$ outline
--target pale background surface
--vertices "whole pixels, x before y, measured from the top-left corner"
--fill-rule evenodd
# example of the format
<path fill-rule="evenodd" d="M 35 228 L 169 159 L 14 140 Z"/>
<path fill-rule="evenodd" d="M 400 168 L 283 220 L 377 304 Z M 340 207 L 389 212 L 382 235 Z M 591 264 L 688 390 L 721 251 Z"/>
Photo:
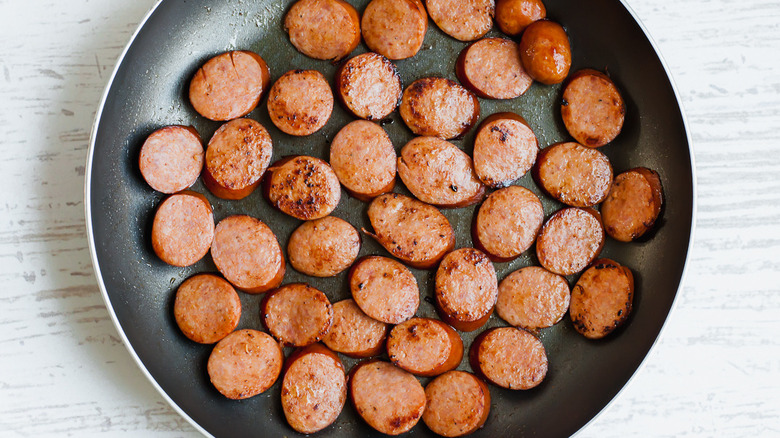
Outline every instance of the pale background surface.
<path fill-rule="evenodd" d="M 123 346 L 105 308 L 93 275 L 86 239 L 83 198 L 85 164 L 89 135 L 97 105 L 119 54 L 154 0 L 0 0 L 0 176 L 3 190 L 0 211 L 0 436 L 129 436 L 160 437 L 197 436 L 197 432 L 167 404 L 144 377 Z M 687 278 L 664 332 L 639 373 L 609 407 L 579 434 L 585 437 L 654 436 L 780 436 L 780 176 L 780 1 L 776 0 L 628 0 L 657 43 L 674 76 L 688 116 L 697 163 L 699 204 L 696 239 Z"/>

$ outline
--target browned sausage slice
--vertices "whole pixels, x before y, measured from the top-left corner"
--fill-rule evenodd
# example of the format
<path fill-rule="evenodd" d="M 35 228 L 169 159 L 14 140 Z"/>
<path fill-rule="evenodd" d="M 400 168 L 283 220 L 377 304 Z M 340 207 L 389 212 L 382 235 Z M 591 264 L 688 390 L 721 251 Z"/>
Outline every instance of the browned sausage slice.
<path fill-rule="evenodd" d="M 205 256 L 211 246 L 215 231 L 213 214 L 211 206 L 205 196 L 195 192 L 185 191 L 168 197 L 161 203 L 156 212 L 153 222 L 151 235 L 153 249 L 159 258 L 170 265 L 182 267 L 189 266 L 195 263 Z"/>
<path fill-rule="evenodd" d="M 402 89 L 399 75 L 393 63 L 380 54 L 370 52 L 353 57 L 339 67 L 335 78 L 336 90 L 341 101 L 348 110 L 356 117 L 369 120 L 377 120 L 385 118 L 395 110 L 401 97 Z"/>
<path fill-rule="evenodd" d="M 351 268 L 349 276 L 349 284 L 352 295 L 356 303 L 367 315 L 376 320 L 391 324 L 398 324 L 411 318 L 416 312 L 419 306 L 419 290 L 417 282 L 411 271 L 402 264 L 392 259 L 378 256 L 370 256 L 363 258 Z"/>
<path fill-rule="evenodd" d="M 323 160 L 309 156 L 295 156 L 282 159 L 273 164 L 268 170 L 265 183 L 265 195 L 271 204 L 286 214 L 301 220 L 312 220 L 327 216 L 334 210 L 340 201 L 341 191 L 338 179 L 333 169 Z"/>
<path fill-rule="evenodd" d="M 438 320 L 427 318 L 412 318 L 394 327 L 390 332 L 387 342 L 387 351 L 390 361 L 395 365 L 411 373 L 422 376 L 434 376 L 451 370 L 458 366 L 463 356 L 463 343 L 457 332 L 448 325 Z"/>
<path fill-rule="evenodd" d="M 201 139 L 197 131 L 192 126 L 168 126 L 158 129 L 149 135 L 142 146 L 139 159 L 139 168 L 144 179 L 153 189 L 166 194 L 172 194 L 186 189 L 194 184 L 200 174 L 204 160 L 204 153 Z"/>
<path fill-rule="evenodd" d="M 226 121 L 245 116 L 257 106 L 270 81 L 270 72 L 263 58 L 255 53 L 247 51 L 232 51 L 215 56 L 207 61 L 195 74 L 190 84 L 189 91 L 189 99 L 195 110 L 204 117 L 217 121 Z"/>
<path fill-rule="evenodd" d="M 174 315 L 177 325 L 186 337 L 198 343 L 207 344 L 215 343 L 222 339 L 234 330 L 238 325 L 241 315 L 241 303 L 238 295 L 232 286 L 225 280 L 215 275 L 207 274 L 200 274 L 189 278 L 182 283 L 177 290 L 174 305 Z"/>
<path fill-rule="evenodd" d="M 504 279 L 499 285 L 496 311 L 500 317 L 512 325 L 532 331 L 552 326 L 561 320 L 569 308 L 570 296 L 569 285 L 565 278 L 536 266 L 528 266 L 513 272 Z"/>
<path fill-rule="evenodd" d="M 585 147 L 575 142 L 565 142 L 550 146 L 542 150 L 533 169 L 533 176 L 537 183 L 551 196 L 565 204 L 576 207 L 587 207 L 600 203 L 606 198 L 611 186 L 613 174 L 612 167 L 607 156 L 597 150 Z"/>
<path fill-rule="evenodd" d="M 524 29 L 532 23 L 546 17 L 546 9 L 541 0 L 497 0 L 495 10 L 496 22 L 501 31 L 510 36 L 516 36 L 521 34 Z"/>
<path fill-rule="evenodd" d="M 356 358 L 363 358 L 378 355 L 383 349 L 389 326 L 372 318 L 365 314 L 355 303 L 353 299 L 346 299 L 333 304 L 333 322 L 327 334 L 322 338 L 322 342 L 334 351 Z"/>
<path fill-rule="evenodd" d="M 447 218 L 434 207 L 409 197 L 394 193 L 390 193 L 375 198 L 369 206 L 368 214 L 374 233 L 365 232 L 376 239 L 390 253 L 414 267 L 421 269 L 427 269 L 433 266 L 449 251 L 454 247 L 455 240 L 453 230 Z"/>
<path fill-rule="evenodd" d="M 304 434 L 314 433 L 325 428 L 334 422 L 338 417 L 346 403 L 347 391 L 346 377 L 343 365 L 337 355 L 320 344 L 313 344 L 292 354 L 285 363 L 285 368 L 281 391 L 281 403 L 286 420 L 293 429 Z"/>
<path fill-rule="evenodd" d="M 471 44 L 461 51 L 456 63 L 456 74 L 461 83 L 481 97 L 493 99 L 511 99 L 523 95 L 530 87 L 533 81 L 525 71 L 520 60 L 518 44 L 508 39 L 500 38 L 485 38 Z"/>
<path fill-rule="evenodd" d="M 342 0 L 299 0 L 293 5 L 285 16 L 284 27 L 289 34 L 291 43 L 302 53 L 312 58 L 324 60 L 338 60 L 346 56 L 356 48 L 360 41 L 360 20 L 357 12 L 353 6 Z"/>
<path fill-rule="evenodd" d="M 424 389 L 413 375 L 387 362 L 376 360 L 370 360 L 356 365 L 350 373 L 348 384 L 350 398 L 357 412 L 368 425 L 380 432 L 389 435 L 399 435 L 408 431 L 418 423 L 423 414 L 426 404 L 426 399 Z"/>
<path fill-rule="evenodd" d="M 580 276 L 572 291 L 570 310 L 570 316 L 576 330 L 587 338 L 594 339 L 602 338 L 610 333 L 625 323 L 632 309 L 634 286 L 633 276 L 630 269 L 608 259 L 599 259 Z"/>
<path fill-rule="evenodd" d="M 323 218 L 305 222 L 296 229 L 289 238 L 287 251 L 290 264 L 293 268 L 307 275 L 318 277 L 329 277 L 334 276 L 350 267 L 357 257 L 360 249 L 360 236 L 356 229 L 349 223 L 332 215 Z"/>
<path fill-rule="evenodd" d="M 227 280 L 240 290 L 249 293 L 261 293 L 276 287 L 281 283 L 285 272 L 285 264 L 281 249 L 275 235 L 269 227 L 258 219 L 244 215 L 236 215 L 225 218 L 217 225 L 211 249 L 212 258 L 217 268 Z"/>
<path fill-rule="evenodd" d="M 473 331 L 484 325 L 492 313 L 497 297 L 498 290 L 496 274 L 492 263 L 485 254 L 475 248 L 462 248 L 445 255 L 435 275 L 435 292 L 437 308 L 442 319 L 457 329 L 463 331 Z"/>
<path fill-rule="evenodd" d="M 349 193 L 361 200 L 368 201 L 381 194 L 389 192 L 394 188 L 397 167 L 395 150 L 391 141 L 384 129 L 377 124 L 361 120 L 357 120 L 346 125 L 339 131 L 332 141 L 330 151 L 330 164 L 339 180 Z"/>
<path fill-rule="evenodd" d="M 447 437 L 460 437 L 474 432 L 483 426 L 489 415 L 491 399 L 488 387 L 481 379 L 467 372 L 461 371 L 450 371 L 432 380 L 425 388 L 427 406 L 422 418 L 424 423 L 436 434 Z"/>
<path fill-rule="evenodd" d="M 506 187 L 515 180 L 521 177 L 535 164 L 539 150 L 537 137 L 523 118 L 514 113 L 505 112 L 491 115 L 481 123 L 474 141 L 474 147 L 473 154 L 475 171 L 480 180 L 492 188 Z"/>
<path fill-rule="evenodd" d="M 462 136 L 470 129 L 479 117 L 480 110 L 479 101 L 475 95 L 452 80 L 437 77 L 421 78 L 414 82 L 404 90 L 399 111 L 405 123 L 411 131 L 420 136 L 435 136 L 446 140 Z"/>
<path fill-rule="evenodd" d="M 370 49 L 390 59 L 397 60 L 409 58 L 415 55 L 421 48 L 427 29 L 428 16 L 422 3 L 418 0 L 372 0 L 364 10 L 361 23 L 363 39 Z"/>
<path fill-rule="evenodd" d="M 206 153 L 206 161 L 203 177 L 204 184 L 215 195 L 224 199 L 241 199 L 251 194 L 258 185 L 270 162 L 272 153 L 272 142 L 269 132 L 259 123 L 249 118 L 243 118 L 230 121 L 220 127 L 210 139 Z"/>
<path fill-rule="evenodd" d="M 476 176 L 471 158 L 467 154 L 451 143 L 436 137 L 416 137 L 410 141 L 402 148 L 398 163 L 398 174 L 410 192 L 423 202 L 442 207 L 461 207 L 471 205 L 478 202 L 484 197 L 485 187 Z"/>
<path fill-rule="evenodd" d="M 564 208 L 549 218 L 538 235 L 536 246 L 537 257 L 541 265 L 551 272 L 562 275 L 568 275 L 580 272 L 586 267 L 597 257 L 604 245 L 605 235 L 599 213 L 592 209 Z"/>
<path fill-rule="evenodd" d="M 524 187 L 516 186 L 511 186 L 493 192 L 480 207 L 476 216 L 473 227 L 473 239 L 476 247 L 486 252 L 490 259 L 497 262 L 505 262 L 514 259 L 531 247 L 542 225 L 544 218 L 544 213 L 542 203 L 534 193 Z"/>
<path fill-rule="evenodd" d="M 516 390 L 525 390 L 533 388 L 539 385 L 545 377 L 548 369 L 548 361 L 545 349 L 541 341 L 532 334 L 524 330 L 512 327 L 500 327 L 487 330 L 481 334 L 473 341 L 469 354 L 470 365 L 476 374 L 491 383 L 504 388 Z"/>
<path fill-rule="evenodd" d="M 323 292 L 304 283 L 294 283 L 286 285 L 267 294 L 261 304 L 261 316 L 263 323 L 270 333 L 285 346 L 303 347 L 319 341 L 330 329 L 333 318 L 332 306 L 327 297 Z"/>
<path fill-rule="evenodd" d="M 426 0 L 427 9 L 431 18 L 442 31 L 452 37 L 461 41 L 473 41 L 483 36 L 492 28 L 494 12 L 494 0 Z"/>
<path fill-rule="evenodd" d="M 331 115 L 334 102 L 333 94 L 327 81 L 321 73 L 315 70 L 291 70 L 282 75 L 271 87 L 268 98 L 267 107 L 271 121 L 282 131 L 293 136 L 304 136 L 309 135 L 319 130 L 326 125 Z"/>
<path fill-rule="evenodd" d="M 561 115 L 567 130 L 579 143 L 589 147 L 599 147 L 611 142 L 621 132 L 624 121 L 626 108 L 622 96 L 611 79 L 604 74 L 595 70 L 585 69 L 574 73 L 567 83 L 563 93 L 561 108 Z"/>
<path fill-rule="evenodd" d="M 659 175 L 655 171 L 645 168 L 636 168 L 618 175 L 615 179 L 610 192 L 601 207 L 602 216 L 607 234 L 619 241 L 628 242 L 641 236 L 652 228 L 660 214 L 663 203 L 663 191 Z"/>
<path fill-rule="evenodd" d="M 246 329 L 233 332 L 216 344 L 208 359 L 207 370 L 211 381 L 218 391 L 228 398 L 236 400 L 249 398 L 264 392 L 274 384 L 281 371 L 284 358 L 282 349 L 276 341 L 268 334 L 256 330 Z"/>
<path fill-rule="evenodd" d="M 571 64 L 571 51 L 568 37 L 563 27 L 556 23 L 545 19 L 536 21 L 528 26 L 523 33 L 520 43 L 520 57 L 526 72 L 535 80 L 547 85 L 561 83 L 567 77 Z"/>

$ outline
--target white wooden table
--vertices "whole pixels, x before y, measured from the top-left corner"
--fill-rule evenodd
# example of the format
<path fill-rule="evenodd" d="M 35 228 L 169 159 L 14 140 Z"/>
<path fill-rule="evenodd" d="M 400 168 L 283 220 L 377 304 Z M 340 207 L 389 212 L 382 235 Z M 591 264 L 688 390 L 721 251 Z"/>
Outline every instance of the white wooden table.
<path fill-rule="evenodd" d="M 155 0 L 0 0 L 0 178 L 2 190 L 0 213 L 0 436 L 197 436 L 197 432 L 163 401 L 132 361 L 109 318 L 94 278 L 86 241 L 83 188 L 88 137 L 100 96 L 125 43 Z M 632 0 L 628 1 L 650 31 L 672 71 L 687 111 L 696 156 L 699 190 L 696 239 L 689 269 L 675 309 L 661 338 L 632 382 L 601 415 L 584 429 L 580 436 L 780 436 L 780 0 L 682 0 Z"/>

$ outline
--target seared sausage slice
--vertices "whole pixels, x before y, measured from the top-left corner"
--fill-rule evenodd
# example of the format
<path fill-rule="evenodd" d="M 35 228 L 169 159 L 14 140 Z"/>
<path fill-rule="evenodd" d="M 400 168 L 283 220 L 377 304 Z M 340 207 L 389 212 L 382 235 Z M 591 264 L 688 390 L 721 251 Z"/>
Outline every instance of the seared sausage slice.
<path fill-rule="evenodd" d="M 467 372 L 461 371 L 450 371 L 435 378 L 425 388 L 427 406 L 422 418 L 424 423 L 436 434 L 447 437 L 460 437 L 474 432 L 483 426 L 489 415 L 491 399 L 488 387 L 481 379 Z"/>
<path fill-rule="evenodd" d="M 442 31 L 452 37 L 461 41 L 473 41 L 483 36 L 492 28 L 494 12 L 494 0 L 426 0 L 427 9 L 431 18 Z"/>
<path fill-rule="evenodd" d="M 510 36 L 515 36 L 520 35 L 527 26 L 534 22 L 546 18 L 546 9 L 541 0 L 497 0 L 495 10 L 496 22 L 501 31 Z"/>
<path fill-rule="evenodd" d="M 569 308 L 570 296 L 569 285 L 565 278 L 536 266 L 528 266 L 515 271 L 508 275 L 499 285 L 496 311 L 500 317 L 512 325 L 533 331 L 552 326 L 560 321 Z"/>
<path fill-rule="evenodd" d="M 249 118 L 243 118 L 230 121 L 221 126 L 214 134 L 209 142 L 206 154 L 206 161 L 203 177 L 204 184 L 215 195 L 224 199 L 241 199 L 251 194 L 258 185 L 270 162 L 272 153 L 272 142 L 269 132 L 259 123 Z"/>
<path fill-rule="evenodd" d="M 264 392 L 274 384 L 281 372 L 284 358 L 282 348 L 270 335 L 256 330 L 246 329 L 233 332 L 217 343 L 208 358 L 207 369 L 211 381 L 218 391 L 228 398 L 236 400 L 249 398 Z"/>
<path fill-rule="evenodd" d="M 537 238 L 536 251 L 539 262 L 543 267 L 552 272 L 563 276 L 577 273 L 583 270 L 597 257 L 604 245 L 605 235 L 599 213 L 592 209 L 564 208 L 550 217 L 544 225 Z"/>
<path fill-rule="evenodd" d="M 260 293 L 277 287 L 282 281 L 285 271 L 285 264 L 281 249 L 276 237 L 270 228 L 260 220 L 246 215 L 236 215 L 225 218 L 217 225 L 211 249 L 212 258 L 217 268 L 227 280 L 240 290 L 249 293 Z"/>
<path fill-rule="evenodd" d="M 460 82 L 481 97 L 493 99 L 510 99 L 518 97 L 525 93 L 530 87 L 533 81 L 531 77 L 525 72 L 519 57 L 519 47 L 517 43 L 508 39 L 500 38 L 485 38 L 471 44 L 461 51 L 456 63 L 456 74 Z"/>
<path fill-rule="evenodd" d="M 626 108 L 622 96 L 613 82 L 607 75 L 592 69 L 585 69 L 574 73 L 567 83 L 564 89 L 561 106 L 561 115 L 567 130 L 579 143 L 589 147 L 599 147 L 611 142 L 621 132 L 624 121 Z"/>
<path fill-rule="evenodd" d="M 268 331 L 285 346 L 303 347 L 319 341 L 330 329 L 333 318 L 332 306 L 327 297 L 322 291 L 303 283 L 295 283 L 286 285 L 267 294 L 261 304 L 261 318 Z"/>
<path fill-rule="evenodd" d="M 211 206 L 206 197 L 196 192 L 186 191 L 168 197 L 161 203 L 156 212 L 153 222 L 151 235 L 153 249 L 159 258 L 170 265 L 182 267 L 189 266 L 195 263 L 205 256 L 211 246 L 215 231 L 213 214 Z"/>
<path fill-rule="evenodd" d="M 616 177 L 609 193 L 601 207 L 602 216 L 607 234 L 619 241 L 628 242 L 638 238 L 652 228 L 660 214 L 663 203 L 663 191 L 659 175 L 655 171 L 640 167 L 622 173 Z"/>
<path fill-rule="evenodd" d="M 330 277 L 334 276 L 350 267 L 357 257 L 360 247 L 360 236 L 356 229 L 349 223 L 332 215 L 323 218 L 305 222 L 296 229 L 289 238 L 287 253 L 290 265 L 301 273 L 317 277 Z"/>
<path fill-rule="evenodd" d="M 312 134 L 325 126 L 331 115 L 334 102 L 333 94 L 327 81 L 321 73 L 315 70 L 291 70 L 282 75 L 271 87 L 268 98 L 267 107 L 271 121 L 282 131 L 292 136 L 304 136 Z"/>
<path fill-rule="evenodd" d="M 461 248 L 446 255 L 442 261 L 436 273 L 435 280 L 435 292 L 437 309 L 442 319 L 457 329 L 463 331 L 473 331 L 484 325 L 492 313 L 497 297 L 498 290 L 496 274 L 492 263 L 485 254 L 475 248 Z"/>
<path fill-rule="evenodd" d="M 316 59 L 336 61 L 346 56 L 356 48 L 360 41 L 360 21 L 358 13 L 353 6 L 342 0 L 299 0 L 293 5 L 285 16 L 284 27 L 288 33 L 291 41 L 295 48 L 305 55 Z"/>
<path fill-rule="evenodd" d="M 368 425 L 380 432 L 389 435 L 399 435 L 408 431 L 415 426 L 422 416 L 426 405 L 426 396 L 423 388 L 413 375 L 387 362 L 376 360 L 368 360 L 357 365 L 352 369 L 348 382 L 349 395 L 355 409 Z"/>
<path fill-rule="evenodd" d="M 257 106 L 263 93 L 267 90 L 270 80 L 270 73 L 268 67 L 262 57 L 255 53 L 247 51 L 231 51 L 216 56 L 207 61 L 195 74 L 190 83 L 189 92 L 189 99 L 195 110 L 202 116 L 215 121 L 226 121 L 245 116 Z"/>
<path fill-rule="evenodd" d="M 607 156 L 597 150 L 585 147 L 575 142 L 565 142 L 550 146 L 542 150 L 533 169 L 533 176 L 538 185 L 542 188 L 552 197 L 565 204 L 576 207 L 590 207 L 603 201 L 609 192 L 613 175 L 612 167 Z"/>
<path fill-rule="evenodd" d="M 341 192 L 339 181 L 333 169 L 323 160 L 309 156 L 295 156 L 285 158 L 274 163 L 268 170 L 264 184 L 265 194 L 270 203 L 284 213 L 301 220 L 313 220 L 327 216 L 336 208 L 340 200 Z"/>
<path fill-rule="evenodd" d="M 333 322 L 327 334 L 322 338 L 322 342 L 334 351 L 356 358 L 363 358 L 378 355 L 383 349 L 389 326 L 372 318 L 365 314 L 355 303 L 352 299 L 346 299 L 333 304 Z"/>
<path fill-rule="evenodd" d="M 634 289 L 633 275 L 630 269 L 608 259 L 598 259 L 580 276 L 572 291 L 570 310 L 570 316 L 576 330 L 587 338 L 596 339 L 604 337 L 626 322 L 632 308 Z"/>
<path fill-rule="evenodd" d="M 473 241 L 476 247 L 486 252 L 490 259 L 497 262 L 507 262 L 517 257 L 531 247 L 544 221 L 544 213 L 542 203 L 534 193 L 524 187 L 516 186 L 511 186 L 493 192 L 480 207 L 476 216 L 472 230 Z"/>
<path fill-rule="evenodd" d="M 419 306 L 419 290 L 417 282 L 411 271 L 402 264 L 392 259 L 378 256 L 369 256 L 363 258 L 350 269 L 349 282 L 351 293 L 356 303 L 367 315 L 376 320 L 391 324 L 398 324 L 411 318 L 416 312 Z"/>
<path fill-rule="evenodd" d="M 371 203 L 368 210 L 368 217 L 374 230 L 373 234 L 363 230 L 368 234 L 373 237 L 386 249 L 392 254 L 412 266 L 421 269 L 427 269 L 433 266 L 448 252 L 454 247 L 455 240 L 453 230 L 447 218 L 434 207 L 406 196 L 394 193 L 390 193 L 375 198 Z"/>
<path fill-rule="evenodd" d="M 491 115 L 481 123 L 474 141 L 474 167 L 477 175 L 483 183 L 493 188 L 505 187 L 524 175 L 533 166 L 539 151 L 539 146 L 537 138 L 526 121 L 520 116 L 514 113 L 506 112 Z"/>
<path fill-rule="evenodd" d="M 378 195 L 392 191 L 395 185 L 395 179 L 397 167 L 395 150 L 391 141 L 384 129 L 377 124 L 360 120 L 356 120 L 343 127 L 334 138 L 330 148 L 330 163 L 340 182 L 350 194 L 359 199 L 369 201 Z"/>
<path fill-rule="evenodd" d="M 412 318 L 394 327 L 390 332 L 387 342 L 387 351 L 390 361 L 395 365 L 411 373 L 422 376 L 434 376 L 452 370 L 458 366 L 463 356 L 463 343 L 457 332 L 448 325 L 438 320 L 427 318 Z"/>
<path fill-rule="evenodd" d="M 427 29 L 428 16 L 422 3 L 418 0 L 372 0 L 364 10 L 361 23 L 363 38 L 369 49 L 393 60 L 405 59 L 414 56 L 421 48 Z"/>
<path fill-rule="evenodd" d="M 339 67 L 336 74 L 335 79 L 337 94 L 344 105 L 354 116 L 368 120 L 377 120 L 385 118 L 395 110 L 401 97 L 402 89 L 399 75 L 393 63 L 380 54 L 370 52 L 353 57 Z"/>
<path fill-rule="evenodd" d="M 413 133 L 422 136 L 435 136 L 446 140 L 462 136 L 470 129 L 479 117 L 480 107 L 477 97 L 469 91 L 451 80 L 437 77 L 430 77 L 417 80 L 407 87 L 404 91 L 399 112 L 405 123 Z"/>
<path fill-rule="evenodd" d="M 296 351 L 285 362 L 281 393 L 281 403 L 286 420 L 291 427 L 298 432 L 305 434 L 315 433 L 325 428 L 334 422 L 338 417 L 346 403 L 347 391 L 346 377 L 343 365 L 336 354 L 320 344 L 314 344 Z"/>
<path fill-rule="evenodd" d="M 238 295 L 233 287 L 225 280 L 215 275 L 207 274 L 199 274 L 185 280 L 177 290 L 174 305 L 174 315 L 177 325 L 186 337 L 193 341 L 204 344 L 213 344 L 224 338 L 236 328 L 239 322 L 241 314 L 241 303 Z"/>
<path fill-rule="evenodd" d="M 436 137 L 416 137 L 410 141 L 402 148 L 398 163 L 398 174 L 410 192 L 423 202 L 442 207 L 462 207 L 477 203 L 484 197 L 485 187 L 476 176 L 471 158 L 456 146 L 446 141 Z"/>
<path fill-rule="evenodd" d="M 557 23 L 544 19 L 530 24 L 523 33 L 520 43 L 520 57 L 526 72 L 535 80 L 547 85 L 561 83 L 567 77 L 571 64 L 571 51 L 568 37 L 563 27 Z"/>
<path fill-rule="evenodd" d="M 155 131 L 149 135 L 142 146 L 139 159 L 140 172 L 145 180 L 153 189 L 166 194 L 172 194 L 186 189 L 194 184 L 200 174 L 204 160 L 204 153 L 201 139 L 197 131 L 192 126 L 166 126 Z"/>
<path fill-rule="evenodd" d="M 548 369 L 548 361 L 545 349 L 541 341 L 532 334 L 524 330 L 512 327 L 500 327 L 487 330 L 481 334 L 473 341 L 469 354 L 470 365 L 476 374 L 491 383 L 504 388 L 516 390 L 525 390 L 533 388 L 539 385 L 545 377 Z"/>

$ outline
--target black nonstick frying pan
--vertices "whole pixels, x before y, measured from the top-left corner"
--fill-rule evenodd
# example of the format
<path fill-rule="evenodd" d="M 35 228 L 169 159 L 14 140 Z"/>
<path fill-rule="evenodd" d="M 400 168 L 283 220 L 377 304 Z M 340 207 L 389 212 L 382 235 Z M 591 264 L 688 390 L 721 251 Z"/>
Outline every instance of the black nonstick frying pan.
<path fill-rule="evenodd" d="M 211 386 L 205 369 L 211 347 L 192 343 L 179 332 L 172 315 L 174 291 L 183 280 L 196 273 L 217 271 L 209 255 L 189 268 L 170 267 L 154 256 L 149 239 L 154 210 L 163 198 L 144 183 L 136 163 L 142 142 L 151 131 L 169 124 L 193 125 L 207 141 L 219 125 L 196 114 L 187 100 L 188 81 L 200 65 L 213 55 L 236 48 L 258 52 L 270 66 L 273 80 L 294 68 L 318 69 L 332 82 L 337 65 L 307 58 L 293 49 L 281 25 L 291 0 L 162 0 L 149 14 L 120 59 L 97 114 L 88 161 L 86 180 L 87 221 L 94 266 L 107 306 L 129 350 L 152 383 L 175 408 L 205 434 L 223 437 L 252 436 L 297 436 L 285 421 L 280 405 L 280 381 L 264 394 L 242 401 L 227 400 Z M 617 0 L 547 0 L 548 17 L 563 24 L 571 38 L 573 69 L 592 68 L 608 72 L 624 94 L 627 105 L 626 125 L 614 143 L 600 149 L 609 156 L 616 174 L 639 165 L 658 170 L 665 189 L 666 205 L 658 225 L 652 234 L 630 245 L 608 239 L 602 254 L 632 268 L 636 282 L 634 310 L 626 325 L 604 340 L 590 341 L 575 332 L 567 315 L 561 323 L 539 333 L 549 356 L 549 373 L 540 387 L 527 391 L 510 391 L 491 386 L 492 403 L 489 419 L 475 437 L 516 436 L 564 437 L 573 434 L 603 409 L 633 375 L 659 335 L 680 286 L 691 241 L 695 201 L 692 152 L 680 103 L 668 74 L 651 41 L 628 8 Z M 529 121 L 542 147 L 569 139 L 559 115 L 560 87 L 536 84 L 522 97 L 505 101 L 481 100 L 481 118 L 500 111 L 515 111 Z M 395 62 L 405 86 L 426 75 L 455 79 L 455 57 L 466 44 L 446 36 L 431 21 L 422 50 L 415 58 Z M 309 137 L 296 138 L 283 134 L 269 121 L 264 100 L 250 115 L 270 130 L 274 143 L 274 160 L 290 154 L 306 154 L 328 159 L 329 141 L 351 118 L 338 104 L 327 126 Z M 260 218 L 273 229 L 283 246 L 300 222 L 271 208 L 259 191 L 240 201 L 224 201 L 212 196 L 199 181 L 192 189 L 206 195 L 212 203 L 216 220 L 241 212 Z M 317 435 L 323 437 L 380 435 L 360 420 L 348 403 L 337 422 Z M 345 273 L 330 279 L 310 278 L 289 268 L 284 283 L 304 281 L 324 291 L 334 303 L 349 296 Z M 344 193 L 335 214 L 356 226 L 369 228 L 365 204 Z M 470 231 L 473 207 L 443 211 L 457 230 L 457 247 L 472 246 Z M 260 328 L 259 297 L 241 293 L 243 313 L 239 328 Z M 414 270 L 424 296 L 418 315 L 435 316 L 432 300 L 433 271 Z M 413 136 L 396 113 L 383 123 L 398 150 Z M 537 263 L 532 249 L 513 262 L 495 264 L 499 280 L 518 268 Z M 528 174 L 517 182 L 540 195 L 548 217 L 562 205 L 543 196 Z M 364 235 L 361 255 L 388 253 Z M 454 143 L 471 153 L 474 130 Z M 434 436 L 421 422 L 410 432 L 410 436 Z M 494 314 L 486 327 L 507 325 Z M 368 0 L 348 0 L 361 12 Z M 466 348 L 478 332 L 462 334 Z M 362 43 L 352 55 L 368 50 Z M 409 194 L 400 182 L 395 191 Z M 344 358 L 348 370 L 356 361 Z M 470 370 L 465 359 L 459 369 Z"/>

